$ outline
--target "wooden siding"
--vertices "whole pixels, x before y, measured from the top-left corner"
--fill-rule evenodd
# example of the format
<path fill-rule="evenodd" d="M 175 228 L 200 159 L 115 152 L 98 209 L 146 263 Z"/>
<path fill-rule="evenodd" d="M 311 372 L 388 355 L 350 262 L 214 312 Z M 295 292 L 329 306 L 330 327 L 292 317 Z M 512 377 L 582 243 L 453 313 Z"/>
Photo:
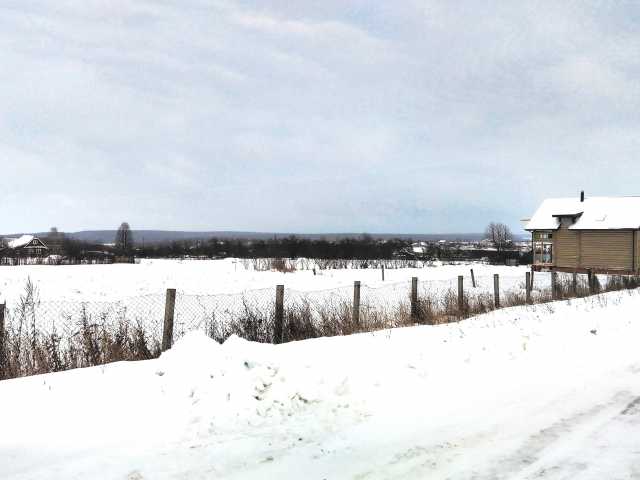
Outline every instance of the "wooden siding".
<path fill-rule="evenodd" d="M 587 268 L 603 268 L 610 269 L 631 270 L 633 266 L 633 231 L 580 231 L 581 238 L 580 261 L 580 266 Z"/>
<path fill-rule="evenodd" d="M 554 266 L 569 268 L 575 268 L 579 266 L 578 259 L 579 259 L 578 236 L 578 232 L 569 230 L 565 227 L 562 227 L 554 233 L 553 252 L 553 258 Z"/>
<path fill-rule="evenodd" d="M 635 256 L 634 271 L 640 271 L 640 233 L 636 229 L 632 232 L 633 234 L 634 252 Z"/>

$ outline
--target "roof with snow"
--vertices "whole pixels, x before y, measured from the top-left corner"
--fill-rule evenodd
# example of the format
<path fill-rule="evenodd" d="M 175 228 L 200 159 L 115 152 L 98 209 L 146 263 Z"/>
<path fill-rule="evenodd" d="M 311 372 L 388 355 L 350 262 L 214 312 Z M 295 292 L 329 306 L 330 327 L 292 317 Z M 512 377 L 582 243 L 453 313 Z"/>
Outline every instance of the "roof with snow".
<path fill-rule="evenodd" d="M 640 197 L 590 197 L 581 202 L 579 198 L 564 198 L 548 199 L 544 201 L 526 225 L 524 230 L 557 230 L 560 225 L 561 217 L 571 217 L 575 222 L 567 228 L 571 230 L 603 230 L 640 229 Z"/>
<path fill-rule="evenodd" d="M 34 238 L 34 236 L 32 235 L 23 235 L 17 239 L 13 239 L 9 240 L 7 244 L 9 248 L 16 249 L 14 248 L 19 248 L 26 245 L 31 242 Z"/>

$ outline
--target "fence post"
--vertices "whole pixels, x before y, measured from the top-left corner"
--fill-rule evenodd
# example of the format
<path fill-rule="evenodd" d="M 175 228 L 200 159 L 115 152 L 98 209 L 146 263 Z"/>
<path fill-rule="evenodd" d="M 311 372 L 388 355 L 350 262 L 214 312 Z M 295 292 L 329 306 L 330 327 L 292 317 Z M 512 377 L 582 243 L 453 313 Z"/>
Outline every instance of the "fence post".
<path fill-rule="evenodd" d="M 275 311 L 274 326 L 274 337 L 273 341 L 276 345 L 282 343 L 283 338 L 284 324 L 284 285 L 277 285 L 276 288 Z"/>
<path fill-rule="evenodd" d="M 531 272 L 526 271 L 526 281 L 525 279 L 526 286 L 526 304 L 531 304 L 531 290 L 532 292 L 531 283 Z"/>
<path fill-rule="evenodd" d="M 167 289 L 166 294 L 165 308 L 163 332 L 162 347 L 162 351 L 165 351 L 171 348 L 173 342 L 174 324 L 175 305 L 176 295 L 176 289 Z"/>
<path fill-rule="evenodd" d="M 557 272 L 552 270 L 551 275 L 551 287 L 552 299 L 555 300 L 558 298 L 558 289 L 557 276 Z"/>
<path fill-rule="evenodd" d="M 577 296 L 577 285 L 578 279 L 577 274 L 575 271 L 572 276 L 572 294 L 575 296 Z"/>
<path fill-rule="evenodd" d="M 361 281 L 354 281 L 353 309 L 352 310 L 352 321 L 355 326 L 359 326 L 360 320 L 360 299 Z"/>
<path fill-rule="evenodd" d="M 462 275 L 458 276 L 458 312 L 460 317 L 464 316 L 463 315 L 464 305 L 464 291 L 463 284 L 464 280 L 462 279 L 465 278 Z"/>
<path fill-rule="evenodd" d="M 382 281 L 385 281 L 385 267 L 383 262 L 382 267 Z"/>
<path fill-rule="evenodd" d="M 5 315 L 6 303 L 2 303 L 0 306 L 0 380 L 5 379 L 5 361 L 6 357 L 5 346 L 5 334 L 4 336 L 5 328 Z"/>
<path fill-rule="evenodd" d="M 494 296 L 495 308 L 500 308 L 500 302 L 499 281 L 499 274 L 494 274 Z"/>
<path fill-rule="evenodd" d="M 591 295 L 593 294 L 595 289 L 594 286 L 593 278 L 593 274 L 591 269 L 590 268 L 587 272 L 588 280 L 588 284 L 589 294 Z"/>
<path fill-rule="evenodd" d="M 411 318 L 413 322 L 417 321 L 418 317 L 418 277 L 412 277 L 411 282 L 411 293 L 410 302 Z"/>
<path fill-rule="evenodd" d="M 470 270 L 472 282 L 472 287 L 475 288 L 476 288 L 476 284 L 474 272 L 474 271 L 472 267 Z"/>

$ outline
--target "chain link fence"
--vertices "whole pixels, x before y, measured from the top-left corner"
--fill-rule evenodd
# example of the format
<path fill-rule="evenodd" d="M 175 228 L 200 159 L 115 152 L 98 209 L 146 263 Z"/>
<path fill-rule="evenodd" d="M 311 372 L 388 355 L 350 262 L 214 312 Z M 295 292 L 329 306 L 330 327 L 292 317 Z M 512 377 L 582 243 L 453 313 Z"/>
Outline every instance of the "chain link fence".
<path fill-rule="evenodd" d="M 458 278 L 416 283 L 409 281 L 386 284 L 380 287 L 361 285 L 306 292 L 286 288 L 279 318 L 275 288 L 256 290 L 235 294 L 196 295 L 181 291 L 176 292 L 175 305 L 171 312 L 173 342 L 193 330 L 199 330 L 220 343 L 233 334 L 253 341 L 276 343 L 420 324 L 446 323 L 493 310 L 497 307 L 491 278 L 478 278 L 474 289 L 470 279 L 463 278 L 463 291 L 458 291 Z M 161 353 L 164 327 L 167 316 L 165 294 L 158 294 L 124 298 L 117 301 L 39 301 L 35 287 L 29 281 L 18 303 L 7 305 L 0 312 L 0 362 L 0 379 L 103 364 L 113 361 L 155 358 Z M 529 303 L 540 303 L 555 299 L 585 296 L 598 291 L 638 287 L 636 278 L 605 278 L 590 288 L 582 277 L 562 274 L 554 280 L 555 290 L 551 288 L 550 275 L 536 274 L 537 287 L 532 289 Z M 525 279 L 521 282 L 512 281 L 500 289 L 500 307 L 527 304 Z"/>

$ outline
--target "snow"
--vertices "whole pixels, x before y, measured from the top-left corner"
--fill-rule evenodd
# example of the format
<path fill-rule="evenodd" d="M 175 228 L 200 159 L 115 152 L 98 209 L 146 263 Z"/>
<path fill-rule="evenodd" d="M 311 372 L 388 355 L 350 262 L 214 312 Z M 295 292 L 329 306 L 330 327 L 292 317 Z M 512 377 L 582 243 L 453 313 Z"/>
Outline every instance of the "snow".
<path fill-rule="evenodd" d="M 13 249 L 18 248 L 19 248 L 26 245 L 31 242 L 34 238 L 34 236 L 32 235 L 22 235 L 22 236 L 16 239 L 11 240 L 7 242 L 8 247 Z"/>
<path fill-rule="evenodd" d="M 363 311 L 389 310 L 408 301 L 413 275 L 419 278 L 418 297 L 444 298 L 445 292 L 457 289 L 457 275 L 463 275 L 465 288 L 470 295 L 493 294 L 493 274 L 500 274 L 500 289 L 504 295 L 512 291 L 523 292 L 527 267 L 492 266 L 477 263 L 445 265 L 435 261 L 421 268 L 385 269 L 385 282 L 379 269 L 348 269 L 311 271 L 313 263 L 305 259 L 298 260 L 300 269 L 292 273 L 254 270 L 252 261 L 227 259 L 208 261 L 150 260 L 138 264 L 0 267 L 0 302 L 5 302 L 10 311 L 18 307 L 28 279 L 36 286 L 38 300 L 34 306 L 35 327 L 43 334 L 74 330 L 74 324 L 86 314 L 103 322 L 116 324 L 124 314 L 130 321 L 142 324 L 150 338 L 158 340 L 162 332 L 166 288 L 178 289 L 175 307 L 175 339 L 192 329 L 208 329 L 212 318 L 221 326 L 240 315 L 248 304 L 260 309 L 269 309 L 275 295 L 275 285 L 285 284 L 285 308 L 308 302 L 314 309 L 352 301 L 354 280 L 361 281 L 361 307 Z M 550 274 L 536 272 L 533 296 L 550 285 Z M 475 273 L 476 288 L 472 288 L 471 267 Z"/>
<path fill-rule="evenodd" d="M 503 291 L 524 286 L 526 266 L 512 267 L 470 264 L 443 265 L 439 263 L 421 268 L 386 269 L 383 283 L 380 269 L 357 269 L 323 270 L 316 268 L 316 276 L 310 268 L 289 273 L 254 270 L 250 261 L 244 262 L 239 259 L 225 259 L 204 261 L 182 260 L 144 260 L 139 264 L 85 265 L 61 266 L 39 265 L 0 267 L 0 302 L 4 298 L 8 305 L 17 303 L 28 279 L 38 288 L 40 301 L 60 301 L 106 302 L 150 295 L 163 295 L 167 288 L 176 288 L 180 292 L 191 295 L 236 294 L 253 290 L 272 288 L 279 284 L 284 284 L 286 289 L 304 292 L 315 292 L 338 288 L 351 289 L 355 280 L 361 281 L 363 286 L 378 289 L 386 288 L 393 291 L 393 285 L 403 284 L 406 288 L 412 276 L 417 276 L 423 287 L 438 290 L 457 287 L 457 275 L 464 275 L 467 287 L 471 285 L 470 268 L 474 269 L 479 291 L 493 292 L 493 274 L 499 274 Z M 548 285 L 549 281 L 545 274 L 536 275 L 540 286 Z"/>
<path fill-rule="evenodd" d="M 104 479 L 262 479 L 269 478 L 466 479 L 604 479 L 636 478 L 640 469 L 640 442 L 636 434 L 640 419 L 640 356 L 638 352 L 640 295 L 636 290 L 543 305 L 505 309 L 455 324 L 409 328 L 277 345 L 254 344 L 235 337 L 220 345 L 196 332 L 187 335 L 157 360 L 124 363 L 0 382 L 2 434 L 0 438 L 0 478 L 22 480 L 99 478 Z"/>
<path fill-rule="evenodd" d="M 552 215 L 580 215 L 569 229 L 574 230 L 630 229 L 640 229 L 640 197 L 589 197 L 582 202 L 577 198 L 562 198 L 548 199 L 544 201 L 527 224 L 524 230 L 555 230 L 560 226 L 559 219 Z"/>

